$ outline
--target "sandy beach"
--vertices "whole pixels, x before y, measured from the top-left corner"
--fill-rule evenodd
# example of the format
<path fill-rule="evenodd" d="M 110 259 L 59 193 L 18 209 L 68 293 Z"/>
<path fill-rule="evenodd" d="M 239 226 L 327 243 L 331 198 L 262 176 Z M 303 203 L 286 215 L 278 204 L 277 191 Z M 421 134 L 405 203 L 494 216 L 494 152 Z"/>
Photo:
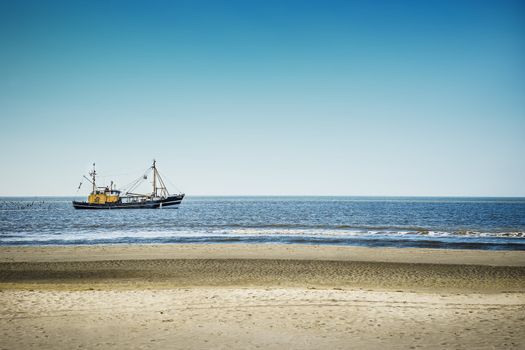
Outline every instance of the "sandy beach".
<path fill-rule="evenodd" d="M 281 245 L 115 245 L 108 246 L 0 247 L 0 316 L 2 332 L 0 343 L 1 349 L 144 348 L 227 348 L 231 349 L 272 348 L 315 349 L 329 347 L 337 349 L 362 348 L 525 348 L 525 337 L 521 331 L 525 323 L 525 251 L 480 251 Z"/>

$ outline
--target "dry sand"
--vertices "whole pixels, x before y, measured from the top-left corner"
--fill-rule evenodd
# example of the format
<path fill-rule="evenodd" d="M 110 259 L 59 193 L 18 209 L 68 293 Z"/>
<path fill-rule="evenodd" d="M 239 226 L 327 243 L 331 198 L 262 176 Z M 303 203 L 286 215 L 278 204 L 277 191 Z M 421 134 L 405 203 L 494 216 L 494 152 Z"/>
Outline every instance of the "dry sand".
<path fill-rule="evenodd" d="M 0 247 L 0 349 L 28 349 L 119 348 L 213 349 L 286 348 L 290 349 L 407 348 L 525 348 L 525 252 L 473 251 L 418 249 L 381 249 L 345 247 L 256 245 L 148 245 L 142 246 L 54 247 Z"/>

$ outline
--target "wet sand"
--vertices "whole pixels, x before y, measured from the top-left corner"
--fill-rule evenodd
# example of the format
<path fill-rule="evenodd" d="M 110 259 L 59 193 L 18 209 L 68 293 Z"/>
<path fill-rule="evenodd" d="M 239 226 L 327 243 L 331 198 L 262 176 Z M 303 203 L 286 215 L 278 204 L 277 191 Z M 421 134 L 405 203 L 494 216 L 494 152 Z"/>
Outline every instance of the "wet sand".
<path fill-rule="evenodd" d="M 525 266 L 525 251 L 452 250 L 416 248 L 374 248 L 343 246 L 313 245 L 238 244 L 165 244 L 163 245 L 108 245 L 86 246 L 0 246 L 0 262 L 32 262 L 77 261 L 130 260 L 165 259 L 265 259 L 288 260 L 321 260 L 387 262 L 474 265 L 513 266 Z"/>
<path fill-rule="evenodd" d="M 67 247 L 0 247 L 0 348 L 13 349 L 50 348 L 164 348 L 177 349 L 200 348 L 227 349 L 271 348 L 314 349 L 330 347 L 335 349 L 366 348 L 525 348 L 525 336 L 521 330 L 525 327 L 525 252 L 477 251 L 306 246 L 254 245 L 192 245 L 130 246 Z"/>

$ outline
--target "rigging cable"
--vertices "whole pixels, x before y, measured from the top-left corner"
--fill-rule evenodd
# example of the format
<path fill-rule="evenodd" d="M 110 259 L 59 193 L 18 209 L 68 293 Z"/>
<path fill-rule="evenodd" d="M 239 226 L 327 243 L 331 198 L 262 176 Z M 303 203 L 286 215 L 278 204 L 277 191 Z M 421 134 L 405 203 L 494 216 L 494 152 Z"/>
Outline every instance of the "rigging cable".
<path fill-rule="evenodd" d="M 121 187 L 121 191 L 124 192 L 128 193 L 133 191 L 135 189 L 145 180 L 146 180 L 151 170 L 151 168 L 148 168 L 141 176 L 130 183 L 128 185 Z"/>
<path fill-rule="evenodd" d="M 163 176 L 168 182 L 178 193 L 182 193 L 182 191 L 170 181 L 170 179 L 166 177 L 157 170 L 157 172 Z"/>

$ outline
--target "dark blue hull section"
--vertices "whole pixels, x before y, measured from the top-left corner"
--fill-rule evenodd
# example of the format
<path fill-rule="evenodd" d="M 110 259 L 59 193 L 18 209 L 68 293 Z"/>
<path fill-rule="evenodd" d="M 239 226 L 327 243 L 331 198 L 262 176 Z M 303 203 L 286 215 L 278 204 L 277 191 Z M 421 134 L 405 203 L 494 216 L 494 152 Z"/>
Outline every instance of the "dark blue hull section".
<path fill-rule="evenodd" d="M 180 195 L 170 196 L 166 198 L 158 200 L 151 200 L 138 202 L 118 203 L 96 204 L 89 203 L 85 202 L 75 201 L 72 202 L 74 209 L 91 209 L 95 210 L 108 209 L 157 209 L 170 206 L 175 206 L 181 203 L 184 197 L 184 194 Z"/>

